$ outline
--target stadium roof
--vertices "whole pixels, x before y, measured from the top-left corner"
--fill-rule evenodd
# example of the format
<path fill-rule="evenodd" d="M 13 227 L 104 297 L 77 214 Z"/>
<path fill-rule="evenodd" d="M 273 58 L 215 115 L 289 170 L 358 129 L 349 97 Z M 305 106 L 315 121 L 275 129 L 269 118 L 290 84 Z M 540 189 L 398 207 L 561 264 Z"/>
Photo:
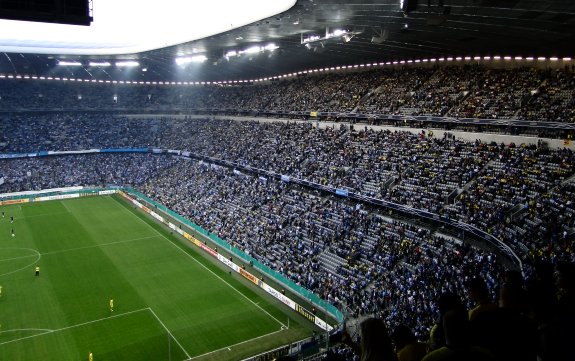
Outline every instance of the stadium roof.
<path fill-rule="evenodd" d="M 37 54 L 18 52 L 5 52 L 0 55 L 0 74 L 71 77 L 87 79 L 155 81 L 213 81 L 255 79 L 317 68 L 368 63 L 459 56 L 482 57 L 486 56 L 535 57 L 556 57 L 561 58 L 574 56 L 575 32 L 575 1 L 568 0 L 419 0 L 415 9 L 406 13 L 400 6 L 400 0 L 385 0 L 376 2 L 363 0 L 299 0 L 288 10 L 235 29 L 200 39 L 134 54 L 104 55 Z M 132 61 L 134 66 L 115 66 L 119 61 Z M 148 19 L 149 26 L 154 27 L 158 19 Z"/>

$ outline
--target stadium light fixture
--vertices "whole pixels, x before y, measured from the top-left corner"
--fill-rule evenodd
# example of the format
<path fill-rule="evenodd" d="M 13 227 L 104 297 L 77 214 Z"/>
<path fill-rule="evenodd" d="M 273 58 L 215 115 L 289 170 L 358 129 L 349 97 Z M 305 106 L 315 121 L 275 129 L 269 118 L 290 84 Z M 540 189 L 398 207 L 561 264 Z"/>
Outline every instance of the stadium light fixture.
<path fill-rule="evenodd" d="M 242 54 L 252 54 L 259 53 L 261 50 L 262 49 L 258 46 L 255 46 L 248 48 L 242 51 L 239 52 Z"/>
<path fill-rule="evenodd" d="M 58 60 L 57 65 L 62 66 L 81 66 L 82 64 L 81 62 L 71 61 L 59 61 Z"/>
<path fill-rule="evenodd" d="M 570 61 L 573 59 L 569 57 L 565 57 L 561 60 L 566 61 Z"/>
<path fill-rule="evenodd" d="M 208 58 L 204 55 L 194 55 L 196 56 L 186 57 L 180 57 L 175 59 L 176 64 L 180 66 L 183 66 L 190 63 L 201 63 L 205 62 Z"/>
<path fill-rule="evenodd" d="M 106 61 L 104 62 L 89 61 L 89 66 L 94 67 L 107 67 L 111 66 L 111 63 Z"/>
<path fill-rule="evenodd" d="M 280 47 L 274 44 L 275 43 L 271 43 L 269 44 L 264 47 L 263 46 L 263 50 L 272 51 L 272 52 Z"/>
<path fill-rule="evenodd" d="M 137 67 L 139 66 L 139 62 L 135 61 L 119 61 L 114 64 L 118 67 Z"/>

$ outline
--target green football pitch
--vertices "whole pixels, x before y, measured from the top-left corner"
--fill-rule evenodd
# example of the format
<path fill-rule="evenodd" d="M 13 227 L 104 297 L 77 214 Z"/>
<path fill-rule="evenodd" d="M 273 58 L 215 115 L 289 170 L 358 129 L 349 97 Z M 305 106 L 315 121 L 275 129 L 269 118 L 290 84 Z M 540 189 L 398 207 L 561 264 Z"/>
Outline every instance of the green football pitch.
<path fill-rule="evenodd" d="M 228 272 L 172 234 L 163 225 L 157 224 L 116 195 L 4 206 L 0 208 L 6 215 L 0 219 L 0 360 L 87 361 L 91 352 L 94 361 L 131 360 L 238 360 L 309 336 L 314 326 L 255 287 L 251 287 L 237 274 Z M 36 266 L 40 268 L 39 276 L 35 275 Z M 115 306 L 110 310 L 110 298 Z"/>

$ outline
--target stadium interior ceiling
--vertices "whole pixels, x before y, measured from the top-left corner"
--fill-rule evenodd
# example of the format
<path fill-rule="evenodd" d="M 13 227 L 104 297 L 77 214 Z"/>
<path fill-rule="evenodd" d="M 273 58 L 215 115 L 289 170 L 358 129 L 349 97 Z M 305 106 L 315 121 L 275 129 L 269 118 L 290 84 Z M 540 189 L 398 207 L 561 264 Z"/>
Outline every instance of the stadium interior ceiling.
<path fill-rule="evenodd" d="M 108 56 L 14 53 L 3 53 L 0 57 L 0 74 L 62 77 L 105 80 L 158 81 L 215 81 L 253 79 L 280 75 L 309 69 L 380 62 L 423 59 L 453 56 L 572 57 L 575 41 L 575 1 L 569 0 L 419 0 L 414 10 L 406 12 L 400 8 L 400 0 L 365 1 L 353 0 L 299 0 L 293 7 L 282 13 L 230 31 L 199 40 L 140 53 Z M 176 63 L 176 58 L 206 56 L 203 62 Z M 132 68 L 115 67 L 113 63 L 126 60 L 136 61 L 139 66 Z M 274 50 L 250 51 L 237 55 L 245 50 L 268 46 L 271 42 L 279 48 Z M 80 66 L 60 66 L 59 61 L 80 62 Z M 106 67 L 89 65 L 90 61 L 112 64 Z"/>

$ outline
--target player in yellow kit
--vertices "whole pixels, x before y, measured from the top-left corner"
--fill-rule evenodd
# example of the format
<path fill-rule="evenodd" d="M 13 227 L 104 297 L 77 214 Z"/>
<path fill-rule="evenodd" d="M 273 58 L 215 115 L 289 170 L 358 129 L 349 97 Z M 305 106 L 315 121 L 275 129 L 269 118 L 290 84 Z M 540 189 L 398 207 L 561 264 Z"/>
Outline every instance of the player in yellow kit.
<path fill-rule="evenodd" d="M 113 312 L 114 302 L 115 301 L 111 298 L 110 297 L 109 304 L 110 312 Z"/>
<path fill-rule="evenodd" d="M 93 361 L 93 355 L 90 351 L 88 361 Z"/>

